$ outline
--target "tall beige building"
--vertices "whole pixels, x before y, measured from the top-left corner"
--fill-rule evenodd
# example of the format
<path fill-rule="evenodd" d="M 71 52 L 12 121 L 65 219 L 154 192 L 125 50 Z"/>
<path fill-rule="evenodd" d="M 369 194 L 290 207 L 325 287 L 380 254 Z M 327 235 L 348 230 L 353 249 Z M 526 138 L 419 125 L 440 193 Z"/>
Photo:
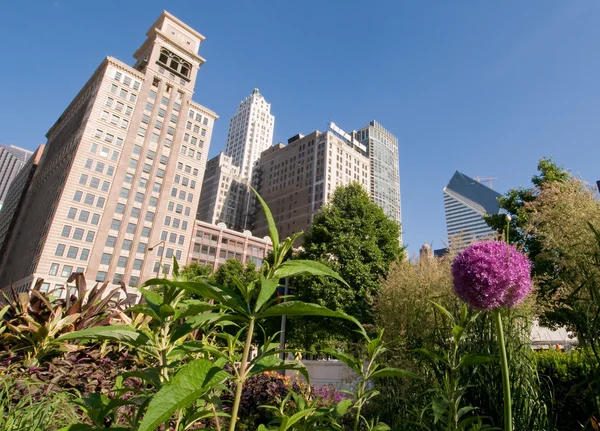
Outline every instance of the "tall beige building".
<path fill-rule="evenodd" d="M 286 237 L 297 231 L 305 231 L 320 208 L 327 203 L 336 187 L 358 181 L 368 192 L 370 188 L 369 160 L 366 154 L 366 148 L 350 135 L 346 134 L 332 124 L 332 128 L 324 133 L 316 131 L 306 136 L 296 135 L 288 140 L 288 145 L 278 144 L 264 151 L 259 159 L 254 178 L 254 185 L 270 208 L 281 236 Z M 268 234 L 268 229 L 264 215 L 259 207 L 254 205 L 254 215 L 253 232 L 258 238 Z"/>
<path fill-rule="evenodd" d="M 233 163 L 231 157 L 222 152 L 207 162 L 202 187 L 197 219 L 206 222 L 215 224 L 220 223 L 225 223 L 227 227 L 242 232 L 245 228 L 245 210 L 249 193 L 248 180 L 240 175 L 241 168 Z"/>
<path fill-rule="evenodd" d="M 47 289 L 61 288 L 72 271 L 83 271 L 88 282 L 107 281 L 134 286 L 156 274 L 161 257 L 168 274 L 173 255 L 183 262 L 187 261 L 203 175 L 216 114 L 192 100 L 197 73 L 205 60 L 197 54 L 205 37 L 167 12 L 163 12 L 147 32 L 147 39 L 134 54 L 136 61 L 133 67 L 111 57 L 106 58 L 47 134 L 47 143 L 24 203 L 24 211 L 15 228 L 11 247 L 0 258 L 0 287 L 6 287 L 12 282 L 18 290 L 25 291 L 39 278 L 43 278 Z"/>

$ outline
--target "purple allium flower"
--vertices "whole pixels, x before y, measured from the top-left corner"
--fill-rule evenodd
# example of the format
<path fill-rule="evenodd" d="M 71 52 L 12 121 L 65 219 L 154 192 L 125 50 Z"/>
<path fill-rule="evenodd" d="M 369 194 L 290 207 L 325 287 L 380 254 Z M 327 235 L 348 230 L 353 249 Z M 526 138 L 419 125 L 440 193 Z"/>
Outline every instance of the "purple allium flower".
<path fill-rule="evenodd" d="M 523 301 L 532 288 L 530 271 L 531 267 L 530 262 L 526 256 L 517 251 L 515 247 L 502 242 L 492 241 L 475 243 L 457 255 L 452 266 L 452 272 L 455 291 L 459 298 L 475 309 L 490 311 L 500 306 L 512 307 Z"/>

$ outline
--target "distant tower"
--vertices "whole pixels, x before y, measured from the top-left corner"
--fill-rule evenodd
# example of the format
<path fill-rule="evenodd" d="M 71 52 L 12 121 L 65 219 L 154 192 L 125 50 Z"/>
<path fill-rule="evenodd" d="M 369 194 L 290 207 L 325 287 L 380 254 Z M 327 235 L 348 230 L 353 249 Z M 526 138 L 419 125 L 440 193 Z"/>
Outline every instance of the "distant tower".
<path fill-rule="evenodd" d="M 33 153 L 30 151 L 13 146 L 0 145 L 0 210 L 1 208 L 11 183 Z"/>
<path fill-rule="evenodd" d="M 383 209 L 387 216 L 401 224 L 400 182 L 399 171 L 399 156 L 398 139 L 376 121 L 371 121 L 369 125 L 359 130 L 357 133 L 358 140 L 366 147 L 370 165 L 370 194 L 374 202 Z"/>
<path fill-rule="evenodd" d="M 433 251 L 430 245 L 428 244 L 423 244 L 423 245 L 420 250 L 419 255 L 420 259 L 426 259 L 433 258 Z"/>
<path fill-rule="evenodd" d="M 444 189 L 444 205 L 448 239 L 451 247 L 455 250 L 462 250 L 474 240 L 493 236 L 495 232 L 489 227 L 483 218 L 483 214 L 497 214 L 499 210 L 498 198 L 500 194 L 470 177 L 456 171 L 448 184 Z"/>
<path fill-rule="evenodd" d="M 241 102 L 237 111 L 231 119 L 226 145 L 225 155 L 231 156 L 233 164 L 240 167 L 240 175 L 245 178 L 251 178 L 254 165 L 260 156 L 260 154 L 272 144 L 274 124 L 274 117 L 270 112 L 271 105 L 267 102 L 256 87 L 250 96 Z"/>

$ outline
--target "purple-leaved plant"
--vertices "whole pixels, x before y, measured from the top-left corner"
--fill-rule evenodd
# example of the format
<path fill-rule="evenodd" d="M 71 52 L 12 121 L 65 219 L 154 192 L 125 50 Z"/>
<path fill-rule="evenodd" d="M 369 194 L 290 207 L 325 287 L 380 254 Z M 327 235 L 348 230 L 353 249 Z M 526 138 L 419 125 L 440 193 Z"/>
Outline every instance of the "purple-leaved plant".
<path fill-rule="evenodd" d="M 452 266 L 452 272 L 455 291 L 459 298 L 475 309 L 489 311 L 499 307 L 513 307 L 523 301 L 532 288 L 531 275 L 531 267 L 529 259 L 514 247 L 503 242 L 491 241 L 475 243 L 457 255 Z"/>

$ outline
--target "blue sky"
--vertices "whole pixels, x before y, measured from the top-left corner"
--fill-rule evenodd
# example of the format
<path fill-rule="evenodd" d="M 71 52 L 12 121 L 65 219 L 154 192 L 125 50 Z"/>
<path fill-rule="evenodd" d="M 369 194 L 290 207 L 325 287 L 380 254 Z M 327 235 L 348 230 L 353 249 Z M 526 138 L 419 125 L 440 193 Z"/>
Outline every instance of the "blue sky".
<path fill-rule="evenodd" d="M 211 145 L 210 156 L 223 149 L 229 120 L 239 102 L 257 86 L 271 104 L 276 119 L 274 141 L 284 141 L 294 134 L 326 129 L 330 120 L 348 130 L 360 128 L 374 118 L 399 138 L 404 240 L 412 254 L 425 242 L 441 247 L 445 232 L 442 190 L 456 169 L 473 177 L 497 177 L 492 187 L 501 192 L 519 185 L 527 186 L 541 156 L 550 156 L 591 183 L 600 178 L 600 57 L 598 53 L 600 4 L 597 0 L 461 1 L 395 1 L 307 0 L 296 2 L 279 0 L 207 1 L 143 1 L 19 0 L 0 4 L 4 21 L 0 29 L 4 57 L 0 71 L 0 142 L 32 149 L 44 141 L 46 132 L 106 55 L 133 64 L 132 54 L 145 38 L 145 31 L 165 8 L 207 37 L 199 52 L 207 61 L 199 73 L 194 99 L 220 114 Z"/>

